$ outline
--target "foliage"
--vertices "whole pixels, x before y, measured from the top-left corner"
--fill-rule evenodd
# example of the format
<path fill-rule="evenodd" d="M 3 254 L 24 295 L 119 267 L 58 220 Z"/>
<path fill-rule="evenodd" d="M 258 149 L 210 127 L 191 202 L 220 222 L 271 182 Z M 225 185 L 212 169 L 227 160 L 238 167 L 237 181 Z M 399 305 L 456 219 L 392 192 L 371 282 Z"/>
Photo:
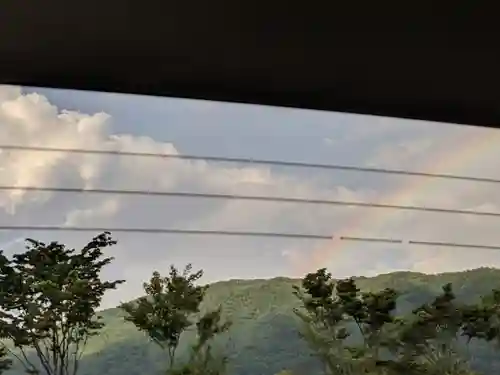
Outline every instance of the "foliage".
<path fill-rule="evenodd" d="M 192 265 L 187 265 L 182 274 L 172 265 L 168 277 L 162 277 L 159 272 L 154 272 L 149 283 L 144 284 L 145 296 L 134 302 L 125 303 L 120 306 L 126 313 L 125 320 L 132 322 L 139 330 L 145 332 L 153 342 L 162 349 L 167 351 L 169 360 L 168 370 L 170 374 L 182 375 L 211 374 L 220 374 L 223 370 L 225 363 L 225 358 L 217 358 L 213 357 L 211 342 L 215 336 L 224 332 L 229 328 L 229 323 L 221 323 L 221 309 L 210 311 L 200 317 L 196 324 L 197 332 L 197 343 L 192 347 L 189 362 L 179 368 L 175 367 L 176 352 L 179 346 L 181 335 L 193 325 L 193 316 L 200 314 L 200 305 L 209 286 L 200 286 L 195 284 L 203 275 L 202 271 L 191 273 Z"/>
<path fill-rule="evenodd" d="M 353 278 L 333 282 L 330 274 L 323 268 L 314 273 L 307 274 L 302 281 L 302 288 L 295 286 L 295 294 L 301 302 L 303 309 L 296 309 L 296 313 L 303 322 L 303 337 L 324 365 L 326 374 L 430 374 L 467 375 L 472 374 L 467 357 L 461 349 L 460 338 L 465 336 L 467 345 L 474 339 L 490 341 L 499 340 L 500 304 L 500 292 L 494 290 L 477 304 L 458 304 L 450 282 L 442 286 L 442 293 L 435 297 L 433 301 L 422 305 L 413 311 L 409 316 L 399 317 L 394 316 L 399 293 L 390 287 L 377 292 L 361 292 Z M 348 340 L 352 334 L 352 327 L 356 327 L 361 337 L 361 341 L 354 344 Z"/>
<path fill-rule="evenodd" d="M 224 320 L 228 319 L 232 321 L 230 333 L 231 345 L 226 344 L 227 334 L 218 337 L 211 353 L 215 359 L 214 367 L 226 356 L 228 375 L 274 375 L 283 369 L 290 369 L 293 374 L 304 374 L 317 375 L 324 374 L 324 365 L 316 359 L 318 355 L 298 336 L 294 309 L 300 308 L 300 312 L 307 315 L 302 303 L 290 292 L 293 286 L 298 286 L 303 294 L 308 297 L 302 285 L 303 281 L 281 277 L 268 280 L 234 280 L 211 284 L 200 305 L 200 311 L 213 311 L 222 306 Z M 493 313 L 499 306 L 494 301 L 493 288 L 500 288 L 500 270 L 485 268 L 470 271 L 432 275 L 409 272 L 397 272 L 369 278 L 354 278 L 359 297 L 366 293 L 378 293 L 387 289 L 398 290 L 398 297 L 395 312 L 390 313 L 394 317 L 394 322 L 384 324 L 384 348 L 381 359 L 393 359 L 396 364 L 406 367 L 403 346 L 392 347 L 397 344 L 403 328 L 419 317 L 413 312 L 425 305 L 431 306 L 436 298 L 443 294 L 442 286 L 451 283 L 455 297 L 451 303 L 462 308 L 464 323 L 453 342 L 463 360 L 470 358 L 471 367 L 477 374 L 488 375 L 498 374 L 500 370 L 499 354 L 494 351 L 497 340 L 495 322 L 498 318 Z M 97 336 L 90 337 L 80 367 L 80 375 L 134 375 L 155 374 L 165 366 L 165 353 L 158 345 L 154 344 L 132 324 L 123 322 L 124 311 L 120 309 L 108 309 L 100 313 L 106 325 Z M 176 370 L 180 370 L 190 364 L 194 347 L 198 341 L 196 324 L 202 313 L 192 314 L 192 327 L 184 332 L 177 351 Z M 349 347 L 362 347 L 364 342 L 357 326 L 351 319 L 342 323 L 350 335 L 342 342 Z M 14 369 L 7 374 L 18 375 L 24 372 L 14 362 Z M 392 375 L 386 367 L 377 369 Z M 225 356 L 219 356 L 218 351 L 223 347 Z M 393 372 L 400 374 L 412 374 L 402 370 Z M 348 350 L 344 350 L 347 359 L 352 355 Z M 332 280 L 333 287 L 337 286 L 337 280 Z M 196 366 L 187 369 L 194 373 Z M 489 335 L 489 341 L 481 337 Z M 472 333 L 471 339 L 465 332 Z"/>
<path fill-rule="evenodd" d="M 325 365 L 328 374 L 374 373 L 382 368 L 389 368 L 392 364 L 392 360 L 384 360 L 384 349 L 389 348 L 385 334 L 390 330 L 386 327 L 396 321 L 392 314 L 396 307 L 396 300 L 398 295 L 392 288 L 387 288 L 377 293 L 369 292 L 361 293 L 355 282 L 352 278 L 339 281 L 335 284 L 326 269 L 321 269 L 314 273 L 310 273 L 303 279 L 302 286 L 305 294 L 296 286 L 295 293 L 302 302 L 307 313 L 303 314 L 300 310 L 295 310 L 297 314 L 305 324 L 304 337 Z M 354 324 L 362 338 L 362 345 L 353 345 L 346 342 L 351 335 L 348 329 L 347 323 Z"/>
<path fill-rule="evenodd" d="M 11 341 L 15 350 L 10 350 L 22 363 L 28 373 L 39 373 L 41 369 L 27 355 L 28 348 L 34 350 L 44 372 L 49 375 L 55 374 L 62 375 L 77 373 L 82 352 L 89 337 L 96 335 L 103 326 L 96 311 L 106 291 L 114 288 L 124 280 L 102 281 L 100 275 L 102 268 L 110 263 L 114 258 L 103 258 L 103 249 L 117 244 L 106 231 L 97 236 L 82 249 L 77 251 L 57 242 L 46 243 L 28 239 L 25 253 L 16 254 L 10 259 L 0 252 L 0 332 L 3 338 Z"/>
<path fill-rule="evenodd" d="M 486 295 L 482 296 L 481 301 L 477 304 L 463 308 L 463 317 L 464 323 L 462 327 L 463 332 L 462 334 L 468 338 L 468 342 L 474 339 L 484 340 L 488 342 L 494 342 L 497 348 L 500 347 L 500 289 L 493 289 L 492 292 Z"/>
<path fill-rule="evenodd" d="M 225 345 L 226 335 L 218 339 L 228 358 L 228 375 L 273 375 L 284 369 L 289 369 L 295 374 L 324 374 L 324 368 L 318 360 L 310 355 L 311 351 L 298 335 L 295 316 L 292 311 L 303 304 L 290 291 L 293 286 L 301 286 L 302 281 L 280 277 L 268 280 L 234 280 L 211 284 L 204 297 L 200 310 L 211 311 L 222 305 L 225 316 L 233 322 L 230 332 L 231 346 Z M 374 293 L 390 288 L 399 292 L 396 309 L 396 322 L 386 326 L 389 336 L 397 337 L 399 320 L 408 321 L 415 317 L 413 311 L 425 304 L 431 304 L 436 297 L 442 293 L 442 286 L 452 282 L 456 299 L 455 303 L 466 306 L 479 306 L 481 295 L 490 296 L 492 288 L 500 288 L 500 270 L 484 268 L 471 271 L 433 275 L 408 272 L 397 272 L 369 278 L 353 278 L 361 293 Z M 121 309 L 110 309 L 102 313 L 107 324 L 102 333 L 107 339 L 105 348 L 98 337 L 91 338 L 89 345 L 90 353 L 83 358 L 82 375 L 93 375 L 100 372 L 109 375 L 132 375 L 155 374 L 165 361 L 164 354 L 146 341 L 133 325 L 123 324 Z M 470 343 L 470 365 L 478 374 L 489 375 L 500 373 L 500 362 L 492 344 L 488 345 L 486 340 L 473 338 Z M 183 336 L 178 352 L 179 363 L 188 362 L 196 336 L 195 330 L 187 330 Z M 347 321 L 345 325 L 351 334 L 344 342 L 352 347 L 362 343 L 362 338 L 356 325 Z M 466 354 L 465 345 L 468 338 L 462 335 L 460 353 Z M 397 326 L 394 332 L 389 326 Z M 396 371 L 397 375 L 408 372 Z"/>
<path fill-rule="evenodd" d="M 311 348 L 322 362 L 324 363 L 325 369 L 329 374 L 348 374 L 353 371 L 351 358 L 349 358 L 349 354 L 345 349 L 344 340 L 350 335 L 343 324 L 344 322 L 344 313 L 340 301 L 333 295 L 335 287 L 330 273 L 326 272 L 326 269 L 320 269 L 315 273 L 306 275 L 302 282 L 305 293 L 295 285 L 294 290 L 295 294 L 303 304 L 305 313 L 298 309 L 295 310 L 296 315 L 305 323 L 303 327 L 302 336 L 308 343 Z"/>
<path fill-rule="evenodd" d="M 0 347 L 0 374 L 2 374 L 6 371 L 10 369 L 12 366 L 12 361 L 8 356 L 8 351 L 6 347 Z"/>
<path fill-rule="evenodd" d="M 224 373 L 227 361 L 227 356 L 214 355 L 211 341 L 218 335 L 227 331 L 230 326 L 229 322 L 221 323 L 221 309 L 219 309 L 209 312 L 202 316 L 196 324 L 197 332 L 197 342 L 192 346 L 189 361 L 182 367 L 179 370 L 175 369 L 170 372 L 171 375 L 219 375 Z"/>
<path fill-rule="evenodd" d="M 463 333 L 464 321 L 464 313 L 469 307 L 465 305 L 456 303 L 456 298 L 451 284 L 447 284 L 442 287 L 442 292 L 430 303 L 425 304 L 414 310 L 413 316 L 401 325 L 401 331 L 399 337 L 399 353 L 403 362 L 414 372 L 432 374 L 467 374 L 471 373 L 464 351 L 460 348 L 459 338 Z"/>

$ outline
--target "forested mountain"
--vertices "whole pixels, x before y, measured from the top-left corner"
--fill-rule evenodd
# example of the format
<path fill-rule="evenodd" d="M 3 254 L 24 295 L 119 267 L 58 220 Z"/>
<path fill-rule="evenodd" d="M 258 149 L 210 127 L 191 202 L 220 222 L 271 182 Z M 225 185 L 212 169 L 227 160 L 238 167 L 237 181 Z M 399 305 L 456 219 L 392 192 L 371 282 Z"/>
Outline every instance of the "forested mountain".
<path fill-rule="evenodd" d="M 230 330 L 219 339 L 217 347 L 230 355 L 229 373 L 233 375 L 273 375 L 285 369 L 291 370 L 295 374 L 313 374 L 320 368 L 317 360 L 311 356 L 308 347 L 298 334 L 298 320 L 293 311 L 300 301 L 293 294 L 293 285 L 300 285 L 300 281 L 281 277 L 268 280 L 234 280 L 215 283 L 210 286 L 203 302 L 203 309 L 210 309 L 222 305 L 223 315 L 233 322 Z M 164 370 L 165 355 L 130 323 L 124 321 L 124 310 L 118 308 L 102 311 L 106 325 L 98 336 L 90 339 L 81 364 L 81 375 L 149 375 Z M 362 291 L 378 291 L 388 288 L 393 288 L 402 293 L 398 301 L 398 313 L 405 314 L 424 303 L 430 302 L 441 291 L 444 284 L 451 283 L 458 301 L 476 302 L 481 295 L 488 294 L 494 288 L 500 288 L 500 270 L 483 268 L 470 271 L 435 275 L 407 272 L 397 272 L 369 278 L 356 278 L 356 282 Z M 476 344 L 472 343 L 472 368 L 483 374 L 498 374 L 500 369 L 500 355 L 492 349 L 492 344 Z M 181 341 L 180 357 L 192 340 L 188 337 Z M 21 369 L 16 366 L 6 374 L 21 374 Z"/>

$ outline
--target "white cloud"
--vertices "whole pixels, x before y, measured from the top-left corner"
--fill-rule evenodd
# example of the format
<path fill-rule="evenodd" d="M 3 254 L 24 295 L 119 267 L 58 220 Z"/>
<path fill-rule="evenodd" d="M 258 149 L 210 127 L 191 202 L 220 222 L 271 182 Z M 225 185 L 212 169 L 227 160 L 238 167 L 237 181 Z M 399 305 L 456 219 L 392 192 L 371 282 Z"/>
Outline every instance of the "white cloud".
<path fill-rule="evenodd" d="M 118 213 L 119 209 L 119 200 L 115 198 L 111 198 L 101 203 L 98 207 L 90 209 L 77 209 L 69 212 L 66 217 L 65 226 L 74 227 L 80 225 L 80 223 L 88 221 L 93 222 L 96 218 L 103 217 L 108 218 L 112 217 Z"/>
<path fill-rule="evenodd" d="M 277 173 L 268 167 L 243 166 L 161 158 L 75 154 L 64 152 L 6 151 L 0 154 L 0 184 L 18 186 L 76 187 L 206 192 L 233 194 L 290 196 L 315 196 L 316 192 L 326 197 L 354 194 L 345 189 L 335 190 L 336 184 L 330 189 L 317 190 L 314 179 L 304 181 L 290 174 Z M 193 229 L 269 231 L 306 231 L 301 227 L 306 223 L 310 232 L 315 230 L 314 220 L 302 213 L 308 209 L 298 205 L 263 203 L 248 201 L 218 201 L 145 197 L 55 194 L 20 191 L 1 191 L 0 196 L 0 221 L 28 225 L 57 225 L 103 227 L 167 227 Z M 104 113 L 86 114 L 64 111 L 57 108 L 44 97 L 37 94 L 24 95 L 10 87 L 1 87 L 0 92 L 0 144 L 27 145 L 74 149 L 99 149 L 153 153 L 178 154 L 174 144 L 156 141 L 146 136 L 139 137 L 126 134 L 111 134 L 112 117 Z M 132 281 L 138 285 L 153 267 L 166 269 L 169 263 L 178 259 L 188 262 L 190 256 L 199 256 L 202 251 L 218 253 L 233 271 L 222 271 L 220 278 L 244 270 L 247 275 L 252 273 L 246 269 L 255 246 L 265 249 L 268 258 L 278 256 L 280 243 L 276 242 L 278 249 L 266 247 L 258 240 L 232 239 L 231 244 L 219 249 L 222 238 L 217 241 L 195 238 L 142 236 L 123 236 L 119 234 L 118 239 L 125 238 L 116 251 L 117 261 L 114 273 L 120 272 L 117 267 L 131 267 Z M 84 234 L 57 233 L 57 238 L 74 243 L 84 241 Z M 331 220 L 345 214 L 346 210 L 327 211 L 323 208 L 318 210 Z M 213 279 L 226 266 L 221 263 L 212 274 Z M 276 267 L 278 273 L 286 272 L 286 263 Z M 30 236 L 51 235 L 46 233 L 26 233 Z M 273 263 L 269 261 L 267 272 L 271 275 Z M 206 262 L 216 263 L 213 257 L 207 257 Z M 163 251 L 167 246 L 169 253 Z"/>
<path fill-rule="evenodd" d="M 203 200 L 148 197 L 54 194 L 3 190 L 0 194 L 0 221 L 5 223 L 102 227 L 136 227 L 338 234 L 487 243 L 500 242 L 500 235 L 496 229 L 499 220 L 434 214 L 339 207 L 228 200 Z M 367 174 L 357 189 L 347 189 L 338 175 L 329 176 L 322 170 L 306 175 L 264 167 L 162 158 L 73 154 L 66 152 L 49 153 L 4 151 L 0 153 L 0 185 L 135 189 L 301 197 L 400 204 L 414 204 L 495 210 L 500 204 L 495 185 L 448 182 L 423 182 L 419 179 L 395 178 Z M 109 272 L 110 277 L 126 277 L 130 282 L 109 300 L 111 304 L 140 293 L 140 285 L 153 268 L 165 271 L 171 262 L 181 263 L 194 262 L 196 267 L 205 267 L 209 279 L 233 277 L 261 277 L 307 271 L 313 267 L 328 266 L 337 274 L 358 274 L 402 268 L 433 272 L 447 269 L 500 264 L 499 252 L 433 249 L 351 243 L 292 240 L 117 234 L 119 244 L 113 253 L 117 259 Z M 175 145 L 148 137 L 113 133 L 113 117 L 105 113 L 87 114 L 64 111 L 39 94 L 23 95 L 19 88 L 0 87 L 0 144 L 29 145 L 74 149 L 99 149 L 153 153 L 180 154 Z M 403 169 L 413 165 L 432 165 L 434 156 L 455 152 L 453 142 L 430 141 L 428 137 L 381 150 L 373 162 Z M 93 235 L 58 233 L 56 238 L 73 244 Z M 368 188 L 370 179 L 381 179 L 383 188 Z M 467 168 L 485 165 L 483 159 L 479 158 Z M 14 241 L 12 237 L 0 235 L 0 242 Z M 40 233 L 53 239 L 54 233 Z"/>

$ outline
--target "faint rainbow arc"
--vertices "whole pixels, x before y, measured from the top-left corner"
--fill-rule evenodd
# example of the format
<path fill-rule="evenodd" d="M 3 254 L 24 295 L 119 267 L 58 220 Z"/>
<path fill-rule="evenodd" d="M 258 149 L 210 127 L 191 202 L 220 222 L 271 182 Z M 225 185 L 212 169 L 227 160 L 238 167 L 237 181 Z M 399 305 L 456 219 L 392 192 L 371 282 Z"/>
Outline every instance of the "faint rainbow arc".
<path fill-rule="evenodd" d="M 347 246 L 345 241 L 340 240 L 339 235 L 348 235 L 362 228 L 370 227 L 372 229 L 389 218 L 393 218 L 402 215 L 403 211 L 386 209 L 376 209 L 370 208 L 361 215 L 357 215 L 337 232 L 332 240 L 307 254 L 294 262 L 294 271 L 299 273 L 310 272 L 318 268 L 324 267 Z M 428 168 L 424 168 L 425 172 L 434 173 L 452 173 L 449 169 L 465 169 L 494 148 L 498 149 L 498 143 L 494 143 L 495 138 L 498 142 L 498 137 L 492 137 L 492 132 L 484 129 L 476 129 L 481 133 L 471 139 L 470 133 L 466 132 L 458 140 L 454 140 L 453 145 L 461 145 L 462 149 L 458 152 L 449 153 L 449 148 L 444 147 L 440 153 L 429 162 Z M 409 177 L 410 182 L 404 184 L 397 192 L 385 195 L 379 203 L 394 205 L 403 205 L 417 193 L 424 192 L 433 188 L 443 180 L 425 177 L 419 178 L 415 184 L 415 177 Z"/>

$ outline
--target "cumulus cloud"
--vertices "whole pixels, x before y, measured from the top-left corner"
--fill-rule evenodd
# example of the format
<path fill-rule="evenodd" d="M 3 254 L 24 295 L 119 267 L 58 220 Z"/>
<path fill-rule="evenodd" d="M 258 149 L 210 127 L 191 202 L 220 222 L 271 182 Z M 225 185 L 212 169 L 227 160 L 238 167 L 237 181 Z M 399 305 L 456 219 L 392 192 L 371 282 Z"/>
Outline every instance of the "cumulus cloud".
<path fill-rule="evenodd" d="M 146 157 L 111 156 L 65 152 L 8 151 L 0 153 L 0 184 L 13 186 L 70 187 L 156 190 L 258 195 L 335 197 L 352 193 L 333 184 L 328 188 L 318 189 L 316 185 L 325 185 L 321 176 L 305 181 L 291 174 L 262 167 Z M 38 193 L 19 190 L 0 192 L 0 220 L 5 223 L 23 225 L 58 225 L 96 227 L 125 227 L 268 231 L 303 232 L 305 221 L 309 230 L 314 231 L 315 227 L 305 208 L 299 205 L 235 201 L 92 195 L 75 195 L 60 193 Z M 115 133 L 112 116 L 103 113 L 85 114 L 62 110 L 37 93 L 23 94 L 18 88 L 2 87 L 0 91 L 0 144 L 36 146 L 70 149 L 88 149 L 173 154 L 179 153 L 174 144 L 156 141 L 149 137 Z M 194 237 L 133 235 L 117 234 L 120 244 L 115 251 L 116 259 L 112 275 L 134 274 L 126 278 L 138 285 L 153 268 L 166 269 L 170 262 L 200 261 L 200 265 L 215 269 L 209 277 L 218 278 L 259 275 L 258 262 L 264 260 L 257 253 L 282 263 L 266 262 L 277 267 L 268 267 L 259 276 L 286 273 L 287 261 L 280 256 L 280 246 L 287 242 L 219 238 L 203 239 Z M 85 241 L 84 234 L 57 233 L 57 238 L 73 244 Z M 317 212 L 322 212 L 332 220 L 345 214 L 346 210 L 331 211 L 322 208 Z M 2 242 L 8 247 L 19 242 L 15 233 L 6 233 Z M 25 233 L 26 236 L 54 239 L 55 233 Z M 323 229 L 331 230 L 329 224 Z"/>
<path fill-rule="evenodd" d="M 500 242 L 496 229 L 498 219 L 340 207 L 229 200 L 213 200 L 115 195 L 79 195 L 59 193 L 40 193 L 19 191 L 0 191 L 0 222 L 21 225 L 58 225 L 111 228 L 130 227 L 330 234 L 486 243 Z M 323 171 L 298 173 L 292 169 L 163 158 L 77 154 L 68 152 L 4 151 L 0 154 L 0 185 L 131 189 L 296 197 L 401 204 L 416 204 L 496 211 L 500 204 L 494 185 L 451 182 L 424 182 L 416 178 L 388 177 L 367 174 L 348 187 L 340 175 Z M 207 271 L 207 280 L 237 277 L 267 277 L 282 274 L 299 275 L 316 267 L 327 266 L 337 275 L 370 274 L 403 268 L 430 272 L 487 265 L 500 265 L 499 252 L 421 248 L 336 241 L 324 242 L 291 239 L 149 235 L 116 233 L 119 244 L 111 253 L 117 259 L 107 272 L 108 277 L 126 278 L 129 282 L 107 301 L 111 305 L 139 294 L 141 283 L 153 269 L 166 270 L 169 264 L 191 262 Z M 66 111 L 37 93 L 25 94 L 18 87 L 1 86 L 0 91 L 0 144 L 25 145 L 73 149 L 96 149 L 180 155 L 175 144 L 159 141 L 148 135 L 139 136 L 120 133 L 120 125 L 114 122 L 113 114 Z M 450 131 L 449 138 L 424 138 L 391 143 L 379 149 L 370 162 L 378 166 L 405 168 L 432 165 L 433 158 L 455 152 L 456 145 L 443 139 L 464 139 L 463 135 Z M 92 235 L 65 233 L 0 233 L 1 247 L 13 248 L 19 244 L 19 235 L 48 239 L 58 239 L 76 246 Z M 486 165 L 486 161 L 476 157 L 469 167 Z"/>

